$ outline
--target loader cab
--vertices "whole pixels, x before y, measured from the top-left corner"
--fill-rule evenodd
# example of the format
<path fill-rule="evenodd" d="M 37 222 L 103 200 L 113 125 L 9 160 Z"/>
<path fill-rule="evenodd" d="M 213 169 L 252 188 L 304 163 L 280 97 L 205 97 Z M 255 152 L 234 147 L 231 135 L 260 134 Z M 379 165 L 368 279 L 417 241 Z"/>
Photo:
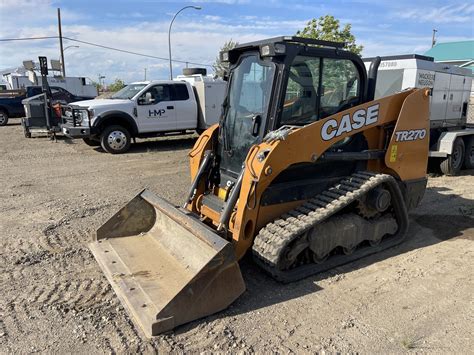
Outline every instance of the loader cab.
<path fill-rule="evenodd" d="M 221 61 L 229 63 L 229 79 L 226 97 L 224 101 L 219 133 L 220 147 L 219 152 L 221 173 L 235 179 L 242 169 L 242 165 L 251 146 L 262 141 L 267 133 L 286 125 L 303 126 L 366 101 L 367 93 L 367 76 L 365 67 L 360 57 L 350 52 L 342 50 L 343 43 L 330 42 L 289 36 L 274 38 L 262 41 L 243 44 L 220 54 Z"/>

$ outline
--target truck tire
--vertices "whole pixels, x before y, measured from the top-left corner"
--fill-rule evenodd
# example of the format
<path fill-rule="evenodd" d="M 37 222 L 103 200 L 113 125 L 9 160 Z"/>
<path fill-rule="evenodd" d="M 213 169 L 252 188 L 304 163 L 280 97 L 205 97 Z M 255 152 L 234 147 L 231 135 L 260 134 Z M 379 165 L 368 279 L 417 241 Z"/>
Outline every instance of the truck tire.
<path fill-rule="evenodd" d="M 96 147 L 96 146 L 100 146 L 101 144 L 102 143 L 98 140 L 96 140 L 89 138 L 83 138 L 83 142 L 89 146 Z"/>
<path fill-rule="evenodd" d="M 207 76 L 207 70 L 204 68 L 183 68 L 183 75 L 193 75 L 200 74 L 205 76 L 206 74 Z"/>
<path fill-rule="evenodd" d="M 4 126 L 7 125 L 9 118 L 7 112 L 3 110 L 0 110 L 0 126 Z"/>
<path fill-rule="evenodd" d="M 474 169 L 474 136 L 471 136 L 466 138 L 465 147 L 464 169 Z"/>
<path fill-rule="evenodd" d="M 443 174 L 452 176 L 458 174 L 464 162 L 464 154 L 465 150 L 464 143 L 463 139 L 458 137 L 453 144 L 452 153 L 446 158 L 442 160 L 440 164 L 440 168 Z"/>
<path fill-rule="evenodd" d="M 100 142 L 103 149 L 107 152 L 113 154 L 119 154 L 124 153 L 129 150 L 131 142 L 131 138 L 130 134 L 128 130 L 122 126 L 116 125 L 112 125 L 114 126 L 109 126 L 104 129 L 101 135 Z"/>

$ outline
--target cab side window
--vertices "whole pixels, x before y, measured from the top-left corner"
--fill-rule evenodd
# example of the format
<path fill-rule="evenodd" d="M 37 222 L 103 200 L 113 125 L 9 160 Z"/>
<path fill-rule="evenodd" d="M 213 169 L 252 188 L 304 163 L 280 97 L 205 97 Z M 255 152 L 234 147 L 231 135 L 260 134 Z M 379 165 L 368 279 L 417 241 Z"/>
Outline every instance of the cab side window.
<path fill-rule="evenodd" d="M 187 86 L 185 85 L 187 84 L 175 84 L 173 85 L 172 96 L 172 101 L 184 101 L 189 99 L 189 95 Z"/>
<path fill-rule="evenodd" d="M 170 89 L 170 85 L 166 85 L 160 84 L 161 85 L 156 85 L 150 88 L 144 93 L 140 97 L 138 101 L 142 105 L 156 104 L 163 101 L 170 101 L 171 99 Z"/>
<path fill-rule="evenodd" d="M 324 58 L 322 70 L 322 83 L 320 103 L 320 119 L 331 115 L 335 113 L 349 108 L 359 103 L 359 87 L 360 83 L 359 72 L 353 63 L 349 60 L 340 59 Z"/>
<path fill-rule="evenodd" d="M 297 56 L 290 67 L 288 81 L 284 101 L 280 125 L 306 125 L 356 105 L 360 102 L 360 80 L 359 73 L 353 62 L 347 59 L 318 58 L 314 57 Z"/>
<path fill-rule="evenodd" d="M 170 89 L 169 85 L 156 85 L 149 89 L 155 101 L 155 103 L 158 103 L 162 101 L 169 101 L 171 100 Z"/>
<path fill-rule="evenodd" d="M 310 123 L 318 119 L 317 111 L 319 79 L 320 75 L 320 58 L 297 56 L 290 68 L 289 77 L 285 97 L 282 116 L 280 123 L 282 125 L 302 125 Z"/>

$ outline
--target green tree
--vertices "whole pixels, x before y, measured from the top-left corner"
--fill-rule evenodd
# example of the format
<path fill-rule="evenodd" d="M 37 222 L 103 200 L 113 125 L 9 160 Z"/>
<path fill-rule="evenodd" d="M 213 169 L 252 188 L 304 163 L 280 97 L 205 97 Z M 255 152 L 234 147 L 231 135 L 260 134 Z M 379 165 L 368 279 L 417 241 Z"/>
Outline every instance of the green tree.
<path fill-rule="evenodd" d="M 117 78 L 112 84 L 108 85 L 108 91 L 113 92 L 114 92 L 118 91 L 124 87 L 125 87 L 125 84 L 123 80 Z"/>
<path fill-rule="evenodd" d="M 360 55 L 363 49 L 363 45 L 357 45 L 355 37 L 351 32 L 351 24 L 346 24 L 341 30 L 340 21 L 329 14 L 325 16 L 322 16 L 317 19 L 314 18 L 308 22 L 305 28 L 301 31 L 297 31 L 296 35 L 302 37 L 330 41 L 346 43 L 346 49 Z"/>
<path fill-rule="evenodd" d="M 102 85 L 97 82 L 93 81 L 92 80 L 92 84 L 97 88 L 98 92 L 102 91 L 103 87 L 102 89 Z"/>
<path fill-rule="evenodd" d="M 221 62 L 220 58 L 218 55 L 212 67 L 216 76 L 223 78 L 225 73 L 228 69 L 228 63 L 225 63 Z M 220 49 L 220 51 L 225 51 L 230 50 L 237 46 L 239 42 L 234 42 L 231 38 L 228 42 L 227 40 Z"/>

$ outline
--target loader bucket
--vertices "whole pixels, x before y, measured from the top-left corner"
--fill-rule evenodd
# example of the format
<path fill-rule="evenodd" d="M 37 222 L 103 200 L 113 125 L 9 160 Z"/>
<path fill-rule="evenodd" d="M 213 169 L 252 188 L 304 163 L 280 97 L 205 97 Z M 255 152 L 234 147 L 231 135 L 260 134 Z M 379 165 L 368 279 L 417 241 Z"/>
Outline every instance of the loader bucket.
<path fill-rule="evenodd" d="M 220 237 L 185 210 L 176 208 L 147 190 L 144 190 L 97 230 L 95 241 L 90 244 L 90 249 L 119 298 L 134 320 L 148 337 L 170 330 L 177 326 L 225 309 L 244 292 L 245 287 L 232 244 Z"/>

